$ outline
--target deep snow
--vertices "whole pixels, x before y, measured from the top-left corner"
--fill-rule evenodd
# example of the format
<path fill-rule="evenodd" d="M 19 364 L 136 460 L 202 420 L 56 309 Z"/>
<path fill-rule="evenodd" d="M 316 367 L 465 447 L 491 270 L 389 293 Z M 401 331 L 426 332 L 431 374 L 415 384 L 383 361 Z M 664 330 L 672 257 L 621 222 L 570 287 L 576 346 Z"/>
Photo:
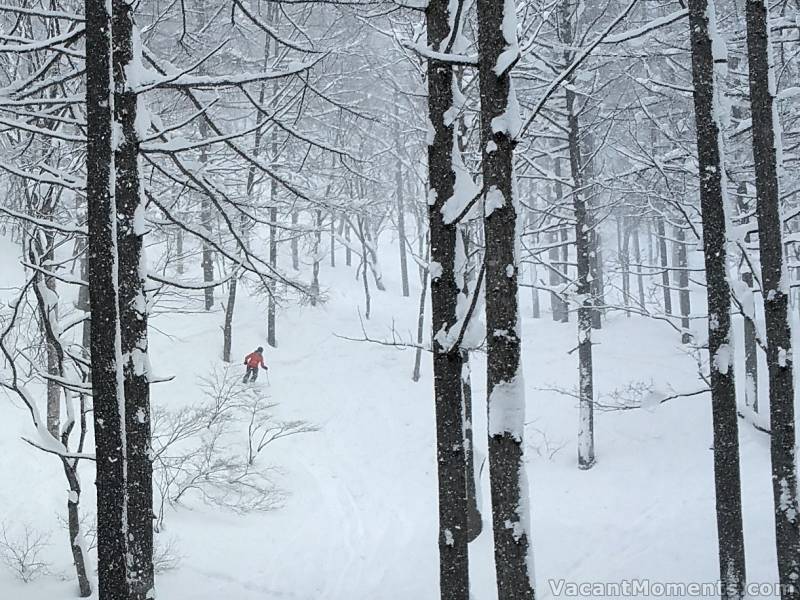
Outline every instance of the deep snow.
<path fill-rule="evenodd" d="M 166 530 L 158 536 L 173 541 L 180 556 L 180 566 L 157 577 L 157 596 L 164 600 L 258 599 L 337 600 L 432 600 L 438 597 L 434 417 L 429 358 L 423 355 L 423 379 L 411 382 L 414 351 L 345 340 L 336 335 L 361 337 L 358 308 L 363 312 L 363 291 L 351 268 L 323 264 L 320 278 L 330 300 L 322 306 L 285 308 L 278 316 L 278 349 L 266 349 L 270 381 L 258 382 L 278 404 L 279 418 L 309 420 L 321 430 L 277 441 L 269 450 L 265 462 L 279 466 L 278 484 L 290 494 L 283 508 L 267 513 L 235 515 L 194 502 L 167 515 Z M 539 598 L 553 597 L 548 579 L 588 582 L 646 578 L 656 581 L 711 582 L 717 578 L 709 395 L 677 399 L 647 410 L 601 413 L 596 416 L 597 464 L 590 472 L 576 469 L 577 405 L 573 398 L 539 388 L 572 388 L 577 380 L 576 325 L 529 318 L 528 294 L 523 294 L 525 374 L 528 422 L 526 432 Z M 0 567 L 0 598 L 19 600 L 62 600 L 76 596 L 66 532 L 59 522 L 67 494 L 58 462 L 19 440 L 31 427 L 24 410 L 0 394 L 0 515 L 11 531 L 27 522 L 52 534 L 46 553 L 54 573 L 29 584 L 18 583 L 7 569 Z M 660 390 L 690 391 L 699 387 L 694 361 L 681 350 L 677 334 L 662 323 L 614 313 L 595 337 L 596 388 L 601 394 L 635 381 L 651 381 Z M 222 316 L 218 305 L 211 314 L 159 313 L 151 333 L 151 360 L 157 375 L 176 375 L 175 380 L 153 386 L 155 404 L 186 404 L 198 395 L 197 378 L 219 363 Z M 740 421 L 749 581 L 772 581 L 775 571 L 767 436 Z M 394 274 L 396 259 L 387 243 L 383 263 L 388 292 L 373 291 L 373 316 L 366 326 L 372 337 L 388 337 L 392 322 L 409 340 L 416 328 L 417 284 L 408 299 L 400 298 Z M 234 364 L 257 345 L 265 345 L 265 308 L 241 292 L 235 321 Z M 472 547 L 475 599 L 493 599 L 490 539 L 487 531 Z M 485 454 L 484 360 L 477 354 L 473 361 L 476 437 L 479 459 Z M 20 276 L 14 247 L 3 240 L 0 269 L 3 281 L 17 282 Z M 92 472 L 86 467 L 83 479 L 85 505 L 93 504 Z"/>

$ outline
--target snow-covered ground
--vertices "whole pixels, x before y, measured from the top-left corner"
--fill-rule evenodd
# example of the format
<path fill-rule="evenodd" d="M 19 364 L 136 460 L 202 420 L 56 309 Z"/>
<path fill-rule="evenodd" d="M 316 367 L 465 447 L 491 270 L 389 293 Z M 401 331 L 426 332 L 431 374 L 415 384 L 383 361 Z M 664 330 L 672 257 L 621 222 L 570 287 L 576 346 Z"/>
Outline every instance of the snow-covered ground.
<path fill-rule="evenodd" d="M 322 266 L 321 281 L 330 299 L 322 306 L 285 308 L 278 317 L 279 349 L 266 349 L 270 381 L 258 383 L 278 405 L 277 417 L 311 421 L 321 430 L 274 442 L 264 462 L 279 466 L 278 484 L 289 494 L 283 509 L 240 516 L 194 502 L 168 514 L 160 539 L 172 541 L 181 563 L 158 577 L 158 597 L 167 600 L 255 599 L 338 600 L 434 600 L 438 593 L 434 417 L 429 357 L 424 356 L 422 380 L 411 382 L 414 351 L 345 340 L 338 336 L 362 337 L 357 308 L 363 312 L 363 291 L 351 268 Z M 524 359 L 528 406 L 527 438 L 539 598 L 554 597 L 548 581 L 605 582 L 641 578 L 662 582 L 710 582 L 717 579 L 710 408 L 708 395 L 676 399 L 651 409 L 599 413 L 596 418 L 597 464 L 590 472 L 576 469 L 577 408 L 574 399 L 547 388 L 572 388 L 576 381 L 575 324 L 554 324 L 546 313 L 541 320 L 524 320 Z M 27 523 L 51 535 L 45 554 L 53 573 L 27 585 L 17 581 L 8 569 L 0 567 L 0 598 L 19 600 L 62 600 L 76 596 L 66 532 L 60 521 L 67 495 L 59 463 L 19 439 L 31 427 L 24 410 L 4 396 L 0 396 L 0 517 L 11 532 Z M 676 333 L 662 323 L 615 314 L 595 339 L 596 389 L 603 394 L 637 381 L 652 382 L 657 390 L 692 391 L 698 387 L 695 362 L 681 350 Z M 217 310 L 209 314 L 159 314 L 152 323 L 151 358 L 157 375 L 176 375 L 175 380 L 153 386 L 154 403 L 165 406 L 189 403 L 199 394 L 196 380 L 219 364 L 222 314 Z M 767 437 L 740 421 L 748 569 L 750 581 L 771 581 L 775 575 Z M 392 322 L 409 340 L 416 328 L 417 289 L 404 299 L 392 274 L 396 256 L 386 253 L 387 292 L 373 292 L 373 317 L 364 324 L 372 337 L 388 337 Z M 266 316 L 263 305 L 241 293 L 235 322 L 234 363 L 264 341 Z M 489 528 L 472 548 L 475 600 L 493 599 Z M 483 454 L 483 359 L 474 358 L 476 444 Z M 12 245 L 3 241 L 1 271 L 4 281 L 17 281 Z M 84 470 L 85 505 L 93 505 L 92 472 Z"/>

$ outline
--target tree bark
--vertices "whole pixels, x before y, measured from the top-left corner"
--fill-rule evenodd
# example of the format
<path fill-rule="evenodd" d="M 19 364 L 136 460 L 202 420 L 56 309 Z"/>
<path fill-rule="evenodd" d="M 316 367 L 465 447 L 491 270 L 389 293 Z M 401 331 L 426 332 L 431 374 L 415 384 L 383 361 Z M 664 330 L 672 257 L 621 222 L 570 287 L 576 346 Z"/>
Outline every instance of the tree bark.
<path fill-rule="evenodd" d="M 141 56 L 135 56 L 134 39 L 136 35 L 133 11 L 135 6 L 126 0 L 112 0 L 114 103 L 115 120 L 121 129 L 121 136 L 114 154 L 115 175 L 115 197 L 117 213 L 117 238 L 119 289 L 119 312 L 124 390 L 124 415 L 126 451 L 127 547 L 128 599 L 133 600 L 155 599 L 153 557 L 153 474 L 150 419 L 149 370 L 147 331 L 147 298 L 145 290 L 147 266 L 143 251 L 145 205 L 142 198 L 139 168 L 139 137 L 136 129 L 137 109 L 137 96 L 128 81 L 128 72 L 141 62 Z"/>
<path fill-rule="evenodd" d="M 690 316 L 691 308 L 689 284 L 688 258 L 687 254 L 686 233 L 684 228 L 680 226 L 676 226 L 674 232 L 675 238 L 676 258 L 675 273 L 678 287 L 679 305 L 681 319 L 682 339 L 682 344 L 689 344 L 692 340 L 692 336 L 690 326 Z"/>
<path fill-rule="evenodd" d="M 553 230 L 551 241 L 553 247 L 548 254 L 551 264 L 549 282 L 551 286 L 567 283 L 567 277 L 561 273 L 567 274 L 568 265 L 568 246 L 557 246 L 557 243 L 566 244 L 566 228 L 560 227 Z M 569 322 L 569 306 L 562 295 L 551 292 L 551 309 L 554 321 L 563 322 Z M 561 181 L 561 166 L 559 157 L 553 159 L 556 179 L 554 187 L 557 205 L 561 206 L 563 199 L 563 187 Z"/>
<path fill-rule="evenodd" d="M 518 119 L 515 94 L 509 71 L 517 52 L 515 3 L 511 1 L 477 0 L 478 47 L 480 80 L 482 169 L 484 186 L 486 191 L 484 216 L 486 281 L 485 301 L 487 340 L 488 445 L 496 574 L 498 598 L 505 600 L 531 600 L 535 597 L 527 481 L 525 474 L 524 448 L 525 396 L 521 362 L 521 336 L 518 301 L 517 218 L 518 202 L 513 165 L 513 154 Z"/>
<path fill-rule="evenodd" d="M 432 351 L 436 421 L 438 486 L 439 490 L 439 532 L 438 539 L 441 600 L 469 600 L 468 535 L 468 514 L 464 425 L 465 420 L 462 383 L 463 357 L 458 347 L 447 347 L 443 338 L 450 328 L 457 326 L 456 306 L 460 289 L 456 282 L 455 263 L 458 225 L 444 221 L 442 207 L 454 195 L 455 173 L 453 168 L 454 124 L 446 115 L 453 107 L 454 74 L 451 64 L 429 58 L 427 68 L 429 121 L 433 129 L 433 139 L 428 145 L 429 217 L 432 323 Z M 437 51 L 446 51 L 445 41 L 454 35 L 450 23 L 461 26 L 460 14 L 450 14 L 450 0 L 430 0 L 426 10 L 427 46 Z"/>
<path fill-rule="evenodd" d="M 126 558 L 127 553 L 124 418 L 124 391 L 122 383 L 121 365 L 116 360 L 121 351 L 117 282 L 116 215 L 112 192 L 112 173 L 113 153 L 111 144 L 113 115 L 111 71 L 111 17 L 108 4 L 103 0 L 85 0 L 86 42 L 87 167 L 88 245 L 88 275 L 93 325 L 91 332 L 92 379 L 96 456 L 97 530 L 99 595 L 104 600 L 128 600 Z"/>
<path fill-rule="evenodd" d="M 783 221 L 781 216 L 778 171 L 780 164 L 780 133 L 775 100 L 775 75 L 772 71 L 768 5 L 762 0 L 747 0 L 746 6 L 747 40 L 754 157 L 755 163 L 758 230 L 766 329 L 770 411 L 771 452 L 777 558 L 782 600 L 800 599 L 800 506 L 798 502 L 792 342 L 788 311 L 789 284 L 783 257 Z"/>
<path fill-rule="evenodd" d="M 661 269 L 662 286 L 664 302 L 664 311 L 667 316 L 672 316 L 672 305 L 671 284 L 669 274 L 669 268 L 665 228 L 663 216 L 656 216 L 656 229 L 658 240 L 658 251 Z"/>
<path fill-rule="evenodd" d="M 734 376 L 730 308 L 731 298 L 726 265 L 726 196 L 723 177 L 724 165 L 722 138 L 719 121 L 719 93 L 712 45 L 716 30 L 714 4 L 708 0 L 689 0 L 689 26 L 691 38 L 692 64 L 702 220 L 708 303 L 708 343 L 714 436 L 714 464 L 721 593 L 722 600 L 743 598 L 746 578 L 743 532 L 737 412 Z M 685 252 L 685 243 L 678 246 Z M 681 286 L 681 293 L 689 286 Z"/>
<path fill-rule="evenodd" d="M 578 309 L 579 401 L 578 463 L 580 469 L 590 469 L 595 463 L 594 437 L 592 331 L 593 302 L 591 284 L 591 230 L 586 202 L 584 198 L 582 177 L 583 167 L 579 133 L 579 119 L 575 107 L 575 93 L 568 87 L 566 91 L 566 101 L 568 121 L 568 137 L 571 173 L 573 181 L 573 197 L 575 220 L 577 271 L 576 293 L 580 302 Z M 569 2 L 565 2 L 565 16 L 569 17 Z M 571 34 L 567 39 L 571 44 Z"/>
<path fill-rule="evenodd" d="M 232 339 L 232 328 L 236 299 L 238 278 L 236 272 L 232 273 L 228 288 L 228 297 L 225 306 L 225 314 L 223 328 L 223 341 L 222 360 L 227 363 L 231 363 Z"/>

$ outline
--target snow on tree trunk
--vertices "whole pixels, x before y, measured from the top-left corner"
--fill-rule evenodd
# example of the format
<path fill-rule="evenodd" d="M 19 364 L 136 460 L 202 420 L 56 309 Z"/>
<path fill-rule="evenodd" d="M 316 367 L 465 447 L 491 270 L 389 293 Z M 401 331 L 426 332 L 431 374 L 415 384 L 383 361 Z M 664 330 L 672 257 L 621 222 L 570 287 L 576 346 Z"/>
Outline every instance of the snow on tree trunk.
<path fill-rule="evenodd" d="M 578 456 L 579 469 L 590 469 L 595 463 L 594 439 L 593 390 L 592 328 L 593 302 L 591 283 L 591 226 L 583 190 L 583 159 L 581 151 L 579 121 L 575 105 L 576 95 L 568 86 L 566 93 L 566 102 L 568 121 L 568 136 L 571 174 L 573 181 L 573 197 L 575 220 L 577 265 L 576 300 L 578 304 L 579 411 Z"/>
<path fill-rule="evenodd" d="M 116 218 L 112 186 L 114 179 L 114 157 L 112 147 L 113 108 L 111 66 L 111 25 L 110 6 L 103 0 L 85 0 L 86 39 L 87 168 L 88 244 L 88 276 L 92 314 L 91 340 L 93 408 L 96 452 L 97 530 L 99 597 L 105 600 L 127 600 L 128 595 L 126 575 L 127 535 L 125 410 L 122 368 L 117 277 Z"/>
<path fill-rule="evenodd" d="M 702 221 L 708 304 L 708 343 L 714 436 L 714 466 L 721 591 L 723 600 L 743 597 L 746 578 L 742 514 L 739 445 L 730 312 L 731 297 L 726 262 L 727 200 L 721 123 L 724 115 L 715 61 L 724 61 L 724 43 L 717 33 L 713 0 L 689 0 L 689 27 L 691 36 L 692 66 Z M 678 248 L 686 248 L 682 242 Z"/>
<path fill-rule="evenodd" d="M 768 7 L 764 0 L 747 0 L 746 6 L 747 40 L 754 157 L 755 161 L 757 211 L 762 289 L 766 326 L 770 416 L 772 473 L 775 515 L 776 547 L 782 600 L 800 599 L 800 506 L 798 502 L 792 342 L 788 311 L 789 275 L 784 264 L 782 226 L 783 222 L 780 209 L 779 172 L 782 160 L 779 121 L 775 104 L 776 86 L 770 38 Z"/>
<path fill-rule="evenodd" d="M 496 577 L 499 598 L 517 600 L 534 599 L 533 554 L 531 544 L 529 494 L 525 469 L 523 435 L 525 420 L 525 398 L 521 359 L 521 347 L 518 299 L 518 192 L 513 169 L 513 148 L 520 129 L 519 110 L 509 71 L 520 54 L 516 34 L 517 24 L 514 1 L 477 0 L 479 69 L 480 81 L 482 168 L 485 197 L 484 226 L 485 236 L 486 292 L 488 444 Z"/>
<path fill-rule="evenodd" d="M 583 186 L 579 192 L 583 194 L 586 204 L 586 216 L 589 244 L 589 253 L 590 267 L 589 278 L 592 301 L 591 319 L 593 329 L 601 329 L 603 309 L 599 308 L 604 304 L 604 281 L 602 259 L 602 242 L 600 230 L 597 225 L 595 217 L 598 196 L 594 184 L 594 161 L 595 145 L 594 136 L 589 129 L 583 136 L 580 150 L 583 164 L 582 177 Z"/>
<path fill-rule="evenodd" d="M 462 382 L 463 358 L 459 347 L 447 343 L 447 333 L 458 324 L 457 309 L 460 290 L 456 278 L 456 250 L 458 225 L 445 218 L 444 209 L 455 193 L 456 175 L 453 162 L 454 144 L 454 121 L 449 115 L 453 108 L 455 83 L 452 65 L 430 58 L 427 63 L 429 135 L 428 146 L 428 200 L 432 322 L 432 351 L 436 421 L 439 510 L 439 537 L 440 593 L 443 600 L 469 600 L 468 536 L 468 509 L 464 426 L 465 420 Z M 447 40 L 453 41 L 459 32 L 452 31 L 461 24 L 456 11 L 451 12 L 451 0 L 430 0 L 426 10 L 427 36 L 428 47 L 435 51 L 447 51 Z"/>
<path fill-rule="evenodd" d="M 118 227 L 117 232 L 119 308 L 125 407 L 127 488 L 127 575 L 130 600 L 155 599 L 153 563 L 153 467 L 152 463 L 147 325 L 148 314 L 146 290 L 147 264 L 144 252 L 145 213 L 139 164 L 139 140 L 146 135 L 150 123 L 143 99 L 132 90 L 139 86 L 144 72 L 141 53 L 141 44 L 134 22 L 134 5 L 125 0 L 112 0 L 112 12 L 115 136 L 114 140 L 115 194 Z"/>

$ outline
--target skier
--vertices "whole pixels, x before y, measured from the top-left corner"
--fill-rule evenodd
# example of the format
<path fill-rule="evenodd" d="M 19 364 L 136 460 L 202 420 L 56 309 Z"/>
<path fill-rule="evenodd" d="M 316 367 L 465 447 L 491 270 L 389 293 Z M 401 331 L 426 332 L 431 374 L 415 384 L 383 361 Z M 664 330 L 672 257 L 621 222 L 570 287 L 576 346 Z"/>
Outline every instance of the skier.
<path fill-rule="evenodd" d="M 269 368 L 264 364 L 263 353 L 263 347 L 258 347 L 255 351 L 247 355 L 244 360 L 244 365 L 248 368 L 242 381 L 242 383 L 255 382 L 258 376 L 259 366 L 266 371 Z"/>

